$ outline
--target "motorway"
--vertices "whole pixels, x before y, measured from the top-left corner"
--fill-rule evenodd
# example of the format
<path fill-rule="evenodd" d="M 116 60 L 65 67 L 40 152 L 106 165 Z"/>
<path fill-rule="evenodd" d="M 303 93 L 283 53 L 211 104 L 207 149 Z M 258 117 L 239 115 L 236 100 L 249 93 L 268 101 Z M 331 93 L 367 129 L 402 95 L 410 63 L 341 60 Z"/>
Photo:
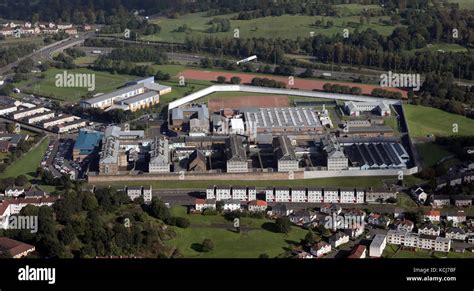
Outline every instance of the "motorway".
<path fill-rule="evenodd" d="M 77 45 L 83 43 L 85 39 L 89 38 L 95 35 L 95 31 L 90 31 L 88 32 L 82 32 L 78 33 L 78 37 L 71 37 L 47 46 L 46 46 L 34 51 L 34 52 L 23 57 L 12 63 L 0 68 L 0 75 L 4 75 L 9 72 L 12 68 L 16 67 L 21 61 L 27 58 L 31 58 L 37 65 L 39 62 L 43 62 L 48 60 L 52 60 L 52 54 L 55 52 L 60 52 L 66 49 Z M 4 77 L 7 79 L 8 75 Z"/>

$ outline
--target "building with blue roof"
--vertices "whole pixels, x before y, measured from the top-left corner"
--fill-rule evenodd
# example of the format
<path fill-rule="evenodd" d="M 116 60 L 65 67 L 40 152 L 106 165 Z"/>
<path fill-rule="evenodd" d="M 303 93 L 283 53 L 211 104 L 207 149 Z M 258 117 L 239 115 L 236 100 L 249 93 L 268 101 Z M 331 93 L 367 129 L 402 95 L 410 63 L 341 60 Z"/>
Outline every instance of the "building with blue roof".
<path fill-rule="evenodd" d="M 73 148 L 73 160 L 82 160 L 90 155 L 95 152 L 96 152 L 102 139 L 103 135 L 101 132 L 81 130 Z"/>

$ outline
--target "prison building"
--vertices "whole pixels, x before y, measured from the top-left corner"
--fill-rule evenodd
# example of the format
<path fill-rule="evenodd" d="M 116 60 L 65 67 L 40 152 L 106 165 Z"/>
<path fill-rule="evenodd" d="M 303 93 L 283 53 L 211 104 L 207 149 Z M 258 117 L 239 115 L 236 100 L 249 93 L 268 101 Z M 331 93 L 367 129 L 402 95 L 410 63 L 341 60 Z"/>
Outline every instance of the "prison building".
<path fill-rule="evenodd" d="M 44 112 L 28 116 L 24 118 L 24 121 L 29 124 L 33 124 L 46 120 L 54 118 L 55 114 L 53 111 L 46 111 Z"/>
<path fill-rule="evenodd" d="M 162 138 L 156 137 L 154 141 L 151 145 L 150 157 L 149 168 L 149 173 L 165 173 L 170 172 L 171 160 L 170 162 L 169 140 L 163 137 Z"/>
<path fill-rule="evenodd" d="M 26 108 L 13 112 L 11 116 L 12 116 L 13 119 L 17 120 L 30 116 L 42 113 L 49 110 L 42 106 L 37 106 L 30 108 Z"/>
<path fill-rule="evenodd" d="M 349 159 L 350 165 L 350 169 L 364 170 L 373 169 L 406 169 L 409 157 L 405 149 L 398 143 L 363 143 L 359 144 L 354 144 L 343 147 Z"/>
<path fill-rule="evenodd" d="M 381 116 L 390 116 L 391 114 L 390 106 L 385 102 L 376 101 L 372 102 L 359 102 L 349 101 L 344 103 L 344 107 L 347 113 L 348 114 L 352 116 L 360 116 L 361 112 L 372 112 L 377 114 Z"/>
<path fill-rule="evenodd" d="M 283 107 L 281 108 L 244 108 L 239 111 L 244 114 L 247 127 L 247 130 L 251 136 L 255 136 L 261 133 L 270 133 L 278 135 L 297 134 L 322 133 L 323 128 L 316 113 L 311 108 L 299 107 Z"/>
<path fill-rule="evenodd" d="M 235 135 L 231 135 L 226 143 L 226 155 L 227 159 L 226 166 L 228 173 L 235 173 L 248 172 L 248 164 L 246 152 L 245 148 L 243 146 L 242 139 Z"/>
<path fill-rule="evenodd" d="M 288 137 L 286 136 L 279 136 L 273 138 L 273 146 L 274 158 L 276 159 L 278 172 L 293 172 L 298 170 L 298 160 L 296 157 L 295 150 Z"/>
<path fill-rule="evenodd" d="M 133 112 L 138 110 L 147 108 L 159 103 L 159 99 L 160 95 L 157 92 L 153 91 L 149 91 L 120 101 L 119 102 L 120 105 L 124 106 Z"/>
<path fill-rule="evenodd" d="M 64 123 L 71 122 L 77 119 L 81 119 L 80 118 L 76 116 L 70 115 L 65 114 L 65 115 L 58 116 L 56 117 L 42 122 L 42 127 L 45 128 L 50 128 Z"/>
<path fill-rule="evenodd" d="M 56 125 L 53 128 L 54 131 L 58 133 L 65 133 L 73 131 L 84 127 L 87 125 L 87 121 L 83 119 L 76 119 L 71 121 Z"/>

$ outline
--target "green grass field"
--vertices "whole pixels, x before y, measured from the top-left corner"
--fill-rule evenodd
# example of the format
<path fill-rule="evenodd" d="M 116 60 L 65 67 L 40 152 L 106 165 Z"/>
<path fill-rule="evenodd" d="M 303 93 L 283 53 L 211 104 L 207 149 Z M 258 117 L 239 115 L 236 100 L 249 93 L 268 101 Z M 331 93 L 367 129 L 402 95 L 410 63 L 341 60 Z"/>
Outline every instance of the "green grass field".
<path fill-rule="evenodd" d="M 35 172 L 40 163 L 44 153 L 48 146 L 49 138 L 45 138 L 39 145 L 31 150 L 26 154 L 12 164 L 1 174 L 0 173 L 0 178 L 11 177 L 15 177 L 19 175 L 25 175 L 29 178 L 34 178 L 32 176 Z"/>
<path fill-rule="evenodd" d="M 187 215 L 184 207 L 174 207 L 171 211 L 174 216 L 179 216 L 188 218 L 191 222 L 191 226 L 185 229 L 175 228 L 178 237 L 166 242 L 168 245 L 177 247 L 184 257 L 191 258 L 257 258 L 260 254 L 265 253 L 273 257 L 285 252 L 291 244 L 300 242 L 308 231 L 293 226 L 291 232 L 287 234 L 276 233 L 262 227 L 265 224 L 270 225 L 275 222 L 265 219 L 241 218 L 241 226 L 250 228 L 249 230 L 239 234 L 233 231 L 233 222 L 227 221 L 221 216 L 204 216 L 199 214 Z M 214 244 L 214 249 L 206 254 L 199 251 L 199 246 L 205 238 L 211 239 Z"/>
<path fill-rule="evenodd" d="M 461 9 L 465 9 L 474 10 L 474 1 L 470 0 L 448 0 L 448 2 L 453 3 L 458 3 Z"/>
<path fill-rule="evenodd" d="M 416 49 L 408 51 L 405 51 L 411 54 L 416 54 L 414 53 L 420 51 L 441 52 L 464 53 L 468 51 L 467 48 L 457 44 L 441 43 L 437 44 L 432 44 L 420 49 Z"/>
<path fill-rule="evenodd" d="M 238 14 L 219 15 L 218 18 L 229 18 L 231 22 L 231 30 L 227 32 L 211 33 L 206 31 L 212 26 L 207 23 L 215 17 L 207 17 L 205 12 L 201 12 L 183 15 L 176 19 L 161 17 L 153 21 L 163 27 L 159 34 L 143 36 L 143 39 L 153 41 L 165 41 L 184 42 L 186 36 L 192 37 L 201 36 L 215 36 L 223 38 L 230 38 L 234 36 L 234 29 L 239 29 L 240 38 L 250 38 L 254 37 L 273 38 L 278 37 L 290 39 L 295 39 L 298 37 L 306 37 L 310 36 L 310 31 L 316 34 L 331 35 L 338 33 L 342 33 L 345 27 L 354 32 L 354 28 L 348 26 L 349 22 L 359 23 L 359 16 L 331 17 L 325 16 L 324 21 L 332 21 L 334 26 L 327 28 L 313 26 L 314 22 L 318 19 L 324 19 L 320 16 L 290 15 L 284 15 L 276 17 L 266 17 L 249 20 L 231 20 Z M 378 19 L 389 20 L 388 16 L 372 17 L 370 24 L 365 23 L 359 30 L 365 30 L 369 28 L 377 30 L 381 35 L 389 35 L 395 27 L 380 24 Z M 193 30 L 190 33 L 176 32 L 177 28 L 185 23 Z M 357 14 L 352 6 L 344 13 Z"/>
<path fill-rule="evenodd" d="M 56 87 L 56 74 L 63 74 L 64 70 L 60 69 L 52 68 L 44 73 L 45 77 L 36 81 L 34 77 L 19 83 L 18 86 L 22 91 L 30 93 L 49 97 L 60 101 L 73 102 L 79 101 L 89 93 L 90 93 L 87 88 L 74 88 Z M 106 93 L 114 90 L 122 86 L 127 82 L 133 80 L 141 78 L 137 76 L 113 74 L 106 72 L 96 71 L 84 68 L 79 69 L 67 70 L 68 73 L 95 74 L 95 91 L 91 92 L 94 94 L 99 93 Z M 39 77 L 41 74 L 34 75 Z"/>
<path fill-rule="evenodd" d="M 474 121 L 463 116 L 446 112 L 438 109 L 416 105 L 405 105 L 404 107 L 409 126 L 410 133 L 412 137 L 425 137 L 432 134 L 438 136 L 461 135 L 474 135 Z M 458 124 L 458 133 L 453 133 L 453 124 Z"/>
<path fill-rule="evenodd" d="M 423 165 L 427 167 L 429 167 L 433 166 L 440 160 L 444 157 L 452 155 L 453 154 L 442 147 L 436 144 L 432 143 L 420 143 L 416 145 L 416 146 L 422 160 Z"/>
<path fill-rule="evenodd" d="M 35 44 L 39 47 L 44 46 L 44 44 L 43 37 L 24 37 L 20 38 L 8 37 L 4 40 L 0 40 L 0 47 L 11 47 L 16 46 L 22 44 Z"/>

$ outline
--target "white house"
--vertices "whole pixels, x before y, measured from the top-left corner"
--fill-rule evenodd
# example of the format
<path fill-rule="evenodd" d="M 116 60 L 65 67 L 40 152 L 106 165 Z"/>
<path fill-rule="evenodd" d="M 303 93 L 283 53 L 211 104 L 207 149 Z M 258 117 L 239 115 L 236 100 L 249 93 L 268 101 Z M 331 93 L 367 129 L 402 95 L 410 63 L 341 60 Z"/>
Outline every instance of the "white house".
<path fill-rule="evenodd" d="M 231 190 L 231 188 L 227 186 L 216 186 L 216 199 L 217 201 L 224 200 L 232 199 Z"/>
<path fill-rule="evenodd" d="M 247 200 L 247 191 L 246 187 L 233 186 L 232 189 L 232 199 L 237 200 Z"/>
<path fill-rule="evenodd" d="M 275 202 L 290 202 L 291 200 L 290 193 L 290 189 L 285 187 L 279 187 L 275 188 Z"/>
<path fill-rule="evenodd" d="M 206 198 L 209 199 L 213 199 L 217 198 L 215 196 L 215 186 L 208 186 L 206 190 Z"/>
<path fill-rule="evenodd" d="M 307 202 L 314 203 L 322 203 L 323 201 L 323 193 L 322 189 L 308 188 L 308 193 Z"/>
<path fill-rule="evenodd" d="M 5 189 L 5 196 L 10 197 L 17 197 L 25 192 L 24 188 L 15 186 L 10 186 Z"/>
<path fill-rule="evenodd" d="M 448 228 L 445 233 L 445 237 L 449 239 L 465 241 L 466 237 L 466 234 L 464 230 L 458 227 L 451 227 L 453 228 Z"/>
<path fill-rule="evenodd" d="M 460 223 L 466 222 L 467 218 L 467 217 L 464 211 L 461 210 L 457 211 L 458 212 L 448 214 L 446 217 L 448 221 L 452 221 L 453 225 L 453 226 L 457 227 Z"/>
<path fill-rule="evenodd" d="M 241 209 L 241 202 L 240 200 L 226 199 L 228 200 L 224 200 L 223 209 L 225 211 L 240 211 Z"/>
<path fill-rule="evenodd" d="M 423 215 L 424 219 L 432 222 L 440 222 L 441 212 L 437 210 L 431 210 L 427 212 Z"/>
<path fill-rule="evenodd" d="M 268 205 L 268 204 L 266 201 L 262 200 L 253 200 L 249 202 L 248 203 L 248 210 L 251 212 L 263 212 L 267 209 Z"/>
<path fill-rule="evenodd" d="M 212 209 L 212 210 L 216 209 L 216 200 L 214 199 L 196 199 L 195 202 L 195 210 L 198 211 L 202 211 L 206 209 Z"/>
<path fill-rule="evenodd" d="M 424 204 L 427 200 L 428 196 L 426 192 L 420 187 L 417 188 L 411 192 L 413 197 L 419 202 Z"/>
<path fill-rule="evenodd" d="M 318 243 L 313 245 L 310 250 L 311 254 L 312 254 L 317 257 L 320 257 L 326 254 L 331 252 L 332 249 L 330 244 L 329 244 L 325 242 L 320 242 Z"/>
<path fill-rule="evenodd" d="M 355 189 L 340 189 L 340 203 L 355 203 L 356 201 Z"/>
<path fill-rule="evenodd" d="M 329 241 L 332 247 L 336 248 L 341 245 L 349 242 L 350 238 L 349 235 L 346 234 L 342 232 L 337 232 L 336 234 L 332 235 L 329 239 Z"/>
<path fill-rule="evenodd" d="M 369 250 L 369 256 L 374 257 L 381 257 L 384 250 L 386 246 L 387 240 L 387 239 L 386 235 L 382 234 L 377 234 L 374 238 L 370 245 Z"/>
<path fill-rule="evenodd" d="M 294 187 L 296 188 L 291 188 L 291 202 L 305 202 L 307 201 L 306 194 L 306 188 L 300 188 Z"/>
<path fill-rule="evenodd" d="M 435 236 L 439 236 L 440 234 L 440 227 L 431 223 L 426 223 L 424 224 L 418 228 L 418 233 L 421 234 Z"/>
<path fill-rule="evenodd" d="M 338 203 L 339 201 L 339 189 L 325 188 L 324 191 L 323 198 L 324 198 L 323 202 L 326 203 Z"/>
<path fill-rule="evenodd" d="M 402 219 L 404 220 L 397 220 L 394 224 L 397 230 L 402 231 L 410 232 L 412 231 L 414 227 L 414 223 L 411 221 L 407 219 Z"/>
<path fill-rule="evenodd" d="M 272 188 L 267 188 L 265 191 L 265 193 L 266 201 L 269 202 L 275 201 L 274 190 L 274 188 L 270 187 Z"/>
<path fill-rule="evenodd" d="M 249 187 L 247 188 L 248 192 L 248 200 L 251 201 L 256 200 L 257 191 L 255 186 L 251 187 Z"/>

